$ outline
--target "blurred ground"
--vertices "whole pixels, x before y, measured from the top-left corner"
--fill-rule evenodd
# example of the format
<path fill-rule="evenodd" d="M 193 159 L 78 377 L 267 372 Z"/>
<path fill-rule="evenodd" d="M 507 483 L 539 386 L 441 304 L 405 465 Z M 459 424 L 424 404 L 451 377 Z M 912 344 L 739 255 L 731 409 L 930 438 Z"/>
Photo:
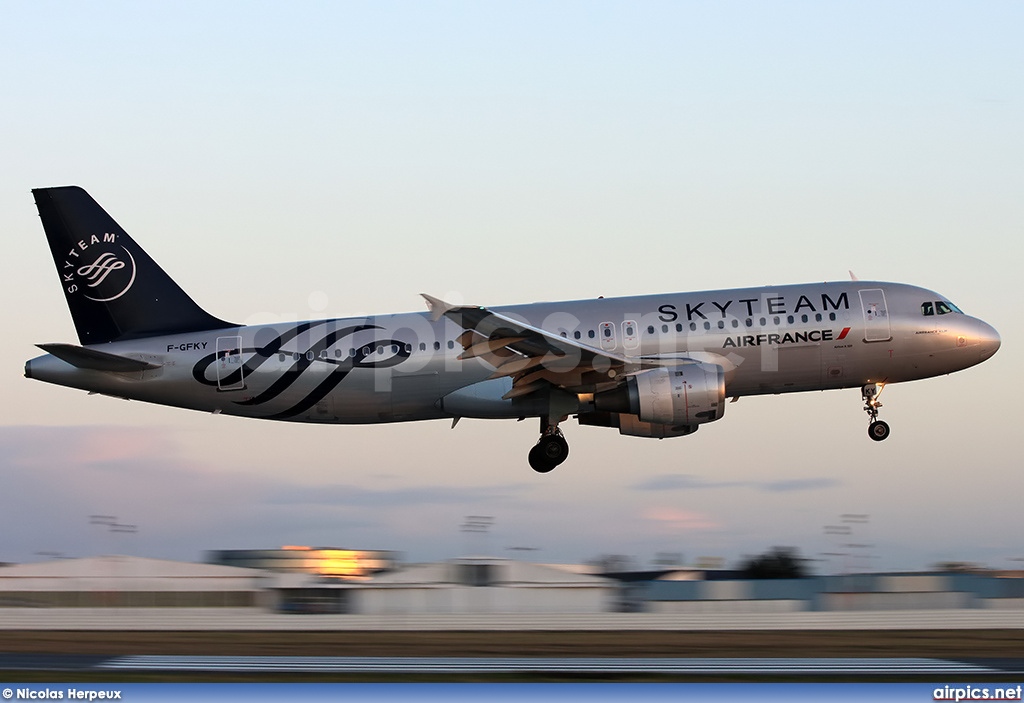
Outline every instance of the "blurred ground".
<path fill-rule="evenodd" d="M 512 656 L 817 657 L 1020 657 L 1024 651 L 1024 630 L 924 630 L 916 631 L 644 632 L 283 632 L 176 632 L 0 631 L 0 652 L 116 655 L 141 654 L 344 656 Z"/>

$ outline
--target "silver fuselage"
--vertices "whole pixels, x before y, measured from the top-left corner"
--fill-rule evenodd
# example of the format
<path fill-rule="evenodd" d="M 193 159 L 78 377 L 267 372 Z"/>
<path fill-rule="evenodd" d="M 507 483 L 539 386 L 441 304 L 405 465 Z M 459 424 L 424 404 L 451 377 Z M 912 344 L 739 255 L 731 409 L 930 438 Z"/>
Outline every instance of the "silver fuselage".
<path fill-rule="evenodd" d="M 724 367 L 728 397 L 865 386 L 874 383 L 895 383 L 946 374 L 978 364 L 999 349 L 999 334 L 984 321 L 956 311 L 924 315 L 925 305 L 948 300 L 929 290 L 904 284 L 850 281 L 507 306 L 492 310 L 597 350 L 648 362 L 705 361 Z M 261 325 L 113 342 L 95 348 L 114 354 L 150 362 L 160 368 L 128 374 L 83 370 L 47 354 L 26 363 L 27 377 L 108 395 L 216 413 L 292 421 L 334 423 L 375 423 L 470 416 L 512 417 L 544 414 L 524 404 L 489 402 L 486 390 L 477 404 L 458 394 L 470 387 L 482 387 L 495 369 L 480 358 L 460 360 L 464 330 L 446 317 L 435 320 L 425 312 Z"/>

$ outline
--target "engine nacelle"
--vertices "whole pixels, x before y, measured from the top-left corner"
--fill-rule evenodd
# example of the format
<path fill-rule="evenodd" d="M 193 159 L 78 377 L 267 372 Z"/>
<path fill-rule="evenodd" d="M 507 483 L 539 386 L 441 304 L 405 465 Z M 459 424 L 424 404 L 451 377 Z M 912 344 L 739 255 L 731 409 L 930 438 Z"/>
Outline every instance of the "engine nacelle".
<path fill-rule="evenodd" d="M 622 413 L 614 413 L 598 411 L 578 415 L 578 424 L 618 428 L 621 435 L 664 439 L 665 438 L 685 436 L 691 434 L 699 429 L 699 425 L 676 425 L 656 424 L 642 421 L 634 415 Z"/>
<path fill-rule="evenodd" d="M 596 410 L 635 415 L 641 421 L 654 424 L 673 426 L 691 426 L 720 419 L 725 413 L 725 382 L 724 369 L 716 364 L 694 363 L 675 366 L 660 367 L 639 373 L 628 378 L 625 384 L 616 389 L 596 394 L 594 400 Z"/>

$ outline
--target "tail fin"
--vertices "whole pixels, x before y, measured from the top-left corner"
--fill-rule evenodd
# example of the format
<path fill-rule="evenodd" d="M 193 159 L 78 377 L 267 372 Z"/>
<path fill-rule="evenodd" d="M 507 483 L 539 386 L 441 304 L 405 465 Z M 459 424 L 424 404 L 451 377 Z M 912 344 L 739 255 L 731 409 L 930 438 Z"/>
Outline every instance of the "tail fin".
<path fill-rule="evenodd" d="M 36 189 L 32 191 L 80 340 L 84 346 L 125 339 L 222 328 L 235 326 L 206 313 L 152 260 L 85 190 L 75 186 Z"/>

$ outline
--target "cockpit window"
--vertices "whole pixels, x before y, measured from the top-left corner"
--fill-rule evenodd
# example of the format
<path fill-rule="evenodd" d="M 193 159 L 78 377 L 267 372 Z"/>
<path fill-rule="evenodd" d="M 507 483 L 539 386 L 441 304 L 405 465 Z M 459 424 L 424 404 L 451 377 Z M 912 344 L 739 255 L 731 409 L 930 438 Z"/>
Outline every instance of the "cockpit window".
<path fill-rule="evenodd" d="M 921 311 L 923 316 L 942 315 L 953 313 L 958 313 L 962 314 L 961 310 L 951 303 L 947 301 L 922 302 Z"/>

